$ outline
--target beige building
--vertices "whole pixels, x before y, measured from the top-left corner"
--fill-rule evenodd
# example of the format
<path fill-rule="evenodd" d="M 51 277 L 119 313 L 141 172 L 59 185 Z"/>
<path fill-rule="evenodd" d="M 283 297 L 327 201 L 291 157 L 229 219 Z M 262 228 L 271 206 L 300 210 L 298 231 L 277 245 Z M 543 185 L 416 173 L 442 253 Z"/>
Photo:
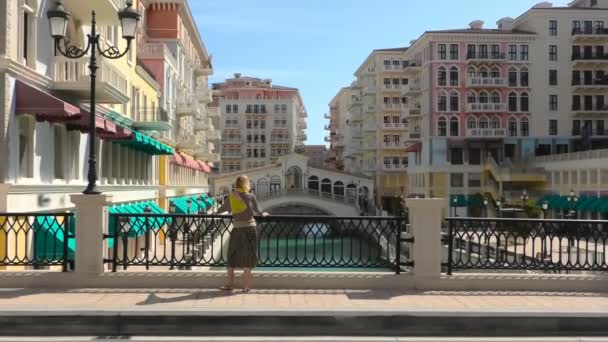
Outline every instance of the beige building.
<path fill-rule="evenodd" d="M 330 159 L 330 152 L 325 145 L 305 145 L 299 153 L 309 158 L 308 164 L 312 167 L 319 168 L 328 167 L 332 167 L 326 162 Z"/>
<path fill-rule="evenodd" d="M 221 167 L 221 172 L 234 172 L 268 165 L 282 156 L 290 154 L 302 148 L 307 138 L 305 133 L 307 113 L 298 89 L 274 85 L 270 79 L 262 79 L 243 76 L 237 73 L 232 79 L 213 85 L 214 105 L 218 107 L 221 114 L 222 120 L 220 124 L 222 141 L 221 156 L 222 160 Z"/>

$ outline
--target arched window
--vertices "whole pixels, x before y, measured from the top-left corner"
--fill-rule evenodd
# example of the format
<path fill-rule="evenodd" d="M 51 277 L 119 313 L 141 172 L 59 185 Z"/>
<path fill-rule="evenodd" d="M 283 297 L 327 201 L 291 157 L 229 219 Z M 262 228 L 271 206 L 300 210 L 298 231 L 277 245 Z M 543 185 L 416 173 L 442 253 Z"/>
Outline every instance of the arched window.
<path fill-rule="evenodd" d="M 528 87 L 529 85 L 529 74 L 528 69 L 524 67 L 520 71 L 520 86 L 523 87 Z"/>
<path fill-rule="evenodd" d="M 523 112 L 529 112 L 529 96 L 527 92 L 523 92 L 520 96 L 520 111 Z"/>
<path fill-rule="evenodd" d="M 477 127 L 477 121 L 475 117 L 471 116 L 467 118 L 467 128 L 470 129 L 476 129 Z"/>
<path fill-rule="evenodd" d="M 469 78 L 473 78 L 477 77 L 477 73 L 475 67 L 471 66 L 470 66 L 467 71 L 468 76 Z"/>
<path fill-rule="evenodd" d="M 517 112 L 517 104 L 518 100 L 517 98 L 517 94 L 513 92 L 512 91 L 509 95 L 508 100 L 508 108 L 509 112 Z"/>
<path fill-rule="evenodd" d="M 335 196 L 340 197 L 344 197 L 345 191 L 345 187 L 343 182 L 339 181 L 338 181 L 334 183 L 334 185 L 333 192 Z"/>
<path fill-rule="evenodd" d="M 459 94 L 456 92 L 452 92 L 450 95 L 450 111 L 456 112 L 459 111 Z"/>
<path fill-rule="evenodd" d="M 486 78 L 488 78 L 489 74 L 488 69 L 486 66 L 482 66 L 479 70 L 479 77 Z"/>
<path fill-rule="evenodd" d="M 489 123 L 488 118 L 484 116 L 479 121 L 479 128 L 482 129 L 488 129 L 489 127 Z"/>
<path fill-rule="evenodd" d="M 450 85 L 453 86 L 458 86 L 459 84 L 459 75 L 458 68 L 454 66 L 450 68 Z"/>
<path fill-rule="evenodd" d="M 450 120 L 450 136 L 459 136 L 459 119 L 456 117 L 452 117 Z"/>
<path fill-rule="evenodd" d="M 495 67 L 492 67 L 490 75 L 491 78 L 500 78 L 500 69 L 498 67 L 494 66 Z"/>
<path fill-rule="evenodd" d="M 468 104 L 472 104 L 477 103 L 477 95 L 473 92 L 469 92 L 467 95 L 467 102 Z"/>
<path fill-rule="evenodd" d="M 514 117 L 510 117 L 508 123 L 508 132 L 509 136 L 517 136 L 518 129 L 517 128 L 517 119 Z"/>
<path fill-rule="evenodd" d="M 438 85 L 441 86 L 446 86 L 447 84 L 447 71 L 445 67 L 440 67 L 438 70 Z"/>
<path fill-rule="evenodd" d="M 524 117 L 523 117 L 520 122 L 520 130 L 521 136 L 525 137 L 529 136 L 529 122 L 528 118 Z"/>
<path fill-rule="evenodd" d="M 518 71 L 513 67 L 509 69 L 508 76 L 508 81 L 509 87 L 517 87 Z"/>
<path fill-rule="evenodd" d="M 332 183 L 330 179 L 328 179 L 326 178 L 322 180 L 321 185 L 321 193 L 326 194 L 332 194 Z"/>
<path fill-rule="evenodd" d="M 440 93 L 438 97 L 437 110 L 441 112 L 446 112 L 447 110 L 447 96 L 444 92 Z"/>
<path fill-rule="evenodd" d="M 495 117 L 492 117 L 490 124 L 490 128 L 494 129 L 498 129 L 501 128 L 500 119 L 498 117 L 494 116 Z"/>
<path fill-rule="evenodd" d="M 479 96 L 479 103 L 485 104 L 489 103 L 489 96 L 487 92 L 486 91 L 482 91 Z"/>
<path fill-rule="evenodd" d="M 495 104 L 499 104 L 501 101 L 500 94 L 498 92 L 494 91 L 491 96 L 491 103 Z"/>
<path fill-rule="evenodd" d="M 444 137 L 447 136 L 447 121 L 445 117 L 440 117 L 438 121 L 438 133 L 437 131 L 438 136 Z"/>

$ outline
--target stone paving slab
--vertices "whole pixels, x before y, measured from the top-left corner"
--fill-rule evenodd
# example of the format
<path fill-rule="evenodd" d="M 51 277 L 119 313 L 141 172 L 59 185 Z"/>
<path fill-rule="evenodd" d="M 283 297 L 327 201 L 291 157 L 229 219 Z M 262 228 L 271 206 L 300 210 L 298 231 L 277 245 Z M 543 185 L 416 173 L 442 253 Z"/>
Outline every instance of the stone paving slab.
<path fill-rule="evenodd" d="M 56 313 L 106 314 L 110 315 L 135 313 L 140 314 L 164 312 L 173 314 L 186 313 L 214 314 L 247 313 L 252 315 L 269 313 L 290 315 L 297 311 L 304 315 L 318 315 L 334 313 L 364 315 L 389 315 L 395 313 L 406 313 L 423 316 L 440 313 L 447 315 L 477 315 L 485 313 L 508 316 L 524 313 L 529 315 L 556 316 L 572 315 L 608 317 L 608 294 L 594 293 L 480 292 L 445 292 L 441 291 L 405 292 L 394 290 L 254 290 L 245 294 L 238 290 L 227 292 L 214 289 L 189 290 L 173 289 L 92 289 L 62 290 L 0 289 L 0 315 L 28 314 L 37 315 Z"/>

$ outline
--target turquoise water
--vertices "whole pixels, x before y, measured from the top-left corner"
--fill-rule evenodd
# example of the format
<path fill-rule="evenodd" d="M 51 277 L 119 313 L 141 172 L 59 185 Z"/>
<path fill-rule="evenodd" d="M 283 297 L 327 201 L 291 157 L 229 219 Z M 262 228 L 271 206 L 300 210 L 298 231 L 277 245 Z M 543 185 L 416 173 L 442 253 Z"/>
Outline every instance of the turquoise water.
<path fill-rule="evenodd" d="M 271 271 L 310 271 L 333 272 L 390 272 L 394 270 L 385 262 L 386 257 L 376 243 L 361 235 L 336 236 L 325 224 L 308 223 L 297 226 L 291 225 L 287 227 L 258 227 L 259 244 L 258 249 L 258 270 Z M 308 267 L 304 265 L 317 265 L 314 267 Z"/>

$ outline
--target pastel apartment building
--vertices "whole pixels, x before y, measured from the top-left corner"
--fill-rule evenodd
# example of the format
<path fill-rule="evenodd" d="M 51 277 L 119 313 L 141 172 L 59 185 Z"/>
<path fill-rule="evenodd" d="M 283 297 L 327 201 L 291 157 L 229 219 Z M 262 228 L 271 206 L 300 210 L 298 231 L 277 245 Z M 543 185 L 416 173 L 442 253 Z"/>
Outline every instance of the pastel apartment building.
<path fill-rule="evenodd" d="M 275 85 L 272 84 L 272 80 L 247 77 L 237 73 L 231 79 L 213 85 L 214 99 L 214 105 L 219 109 L 222 119 L 220 124 L 221 134 L 221 172 L 235 172 L 269 165 L 283 156 L 302 150 L 307 137 L 305 133 L 307 113 L 298 89 Z"/>
<path fill-rule="evenodd" d="M 608 148 L 607 116 L 608 70 L 608 0 L 575 1 L 564 7 L 556 7 L 547 2 L 540 3 L 515 19 L 505 18 L 498 21 L 497 28 L 484 28 L 483 21 L 473 21 L 467 29 L 427 31 L 405 49 L 389 49 L 394 55 L 379 58 L 358 71 L 355 88 L 363 86 L 363 110 L 372 109 L 372 105 L 388 107 L 403 106 L 406 127 L 398 140 L 407 142 L 399 151 L 407 155 L 407 195 L 430 196 L 452 199 L 475 195 L 489 198 L 494 206 L 500 198 L 503 203 L 517 202 L 523 191 L 564 193 L 564 179 L 556 179 L 558 174 L 532 162 L 535 157 Z M 581 165 L 574 180 L 568 175 L 568 187 L 589 190 L 599 197 L 608 182 L 608 171 L 594 162 L 592 171 Z M 400 87 L 401 95 L 385 92 L 373 103 L 365 101 L 366 85 L 370 89 Z M 374 167 L 380 172 L 382 163 L 358 152 L 344 156 L 363 163 L 363 169 Z M 375 125 L 382 124 L 390 119 L 376 114 Z M 381 82 L 373 73 L 386 72 Z M 458 203 L 459 210 L 466 212 L 466 204 Z M 373 133 L 363 140 L 363 146 L 372 139 Z M 387 50 L 375 50 L 378 55 Z M 365 73 L 369 81 L 364 82 Z"/>

